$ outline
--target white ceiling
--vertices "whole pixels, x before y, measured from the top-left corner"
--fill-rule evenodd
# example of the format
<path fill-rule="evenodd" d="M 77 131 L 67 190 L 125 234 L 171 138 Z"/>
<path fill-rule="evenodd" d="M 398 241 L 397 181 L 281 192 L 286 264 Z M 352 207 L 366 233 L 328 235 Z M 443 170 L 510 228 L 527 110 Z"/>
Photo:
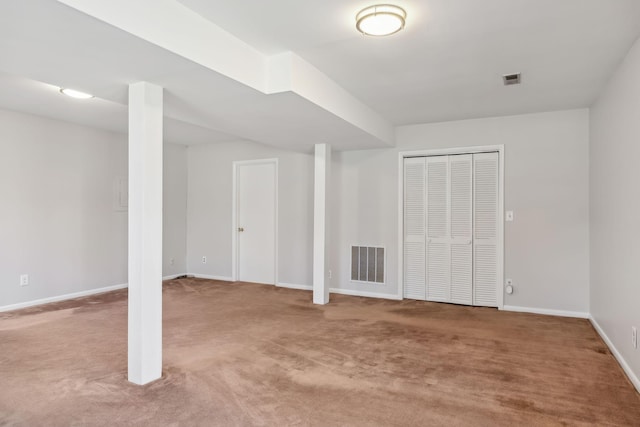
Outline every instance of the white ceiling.
<path fill-rule="evenodd" d="M 407 30 L 388 38 L 367 38 L 354 31 L 354 13 L 372 2 L 356 0 L 326 0 L 314 2 L 295 0 L 178 0 L 206 20 L 211 29 L 221 28 L 253 48 L 267 65 L 273 55 L 291 51 L 326 76 L 324 81 L 304 67 L 292 79 L 291 89 L 273 95 L 253 88 L 194 57 L 191 50 L 161 44 L 129 28 L 144 28 L 135 21 L 163 27 L 162 8 L 176 7 L 176 0 L 137 0 L 137 5 L 145 5 L 155 13 L 143 17 L 133 12 L 126 31 L 108 14 L 90 16 L 55 0 L 3 0 L 0 4 L 0 108 L 16 110 L 125 133 L 126 127 L 127 84 L 143 80 L 165 87 L 166 140 L 186 144 L 246 139 L 305 152 L 315 143 L 328 142 L 340 150 L 388 146 L 388 141 L 366 123 L 373 117 L 388 126 L 586 107 L 591 105 L 640 32 L 640 0 L 399 0 L 394 2 L 408 10 Z M 70 87 L 95 94 L 99 98 L 82 103 L 62 97 L 50 85 Z M 522 86 L 503 87 L 501 74 L 523 72 Z M 174 26 L 164 39 L 180 39 L 192 29 L 185 24 L 178 34 Z M 346 92 L 324 90 L 327 82 L 341 86 Z M 122 4 L 126 2 L 113 0 L 99 7 Z M 200 37 L 202 50 L 206 52 L 207 37 Z M 84 4 L 98 4 L 101 0 L 84 0 Z M 315 82 L 324 83 L 314 93 Z M 207 54 L 216 60 L 216 50 Z"/>
<path fill-rule="evenodd" d="M 76 99 L 66 96 L 60 96 L 59 87 L 29 79 L 0 72 L 0 108 L 26 113 L 96 128 L 118 133 L 124 133 L 127 128 L 128 113 L 126 105 L 98 98 L 89 101 Z M 164 122 L 164 137 L 167 142 L 178 144 L 196 144 L 229 141 L 237 137 L 167 117 Z"/>
<path fill-rule="evenodd" d="M 354 31 L 354 13 L 373 2 L 357 0 L 325 0 L 316 2 L 283 0 L 179 0 L 184 4 L 250 44 L 269 54 L 291 50 L 315 66 L 394 124 L 399 125 L 555 110 L 590 106 L 612 73 L 640 33 L 640 0 L 398 0 L 394 2 L 408 11 L 406 30 L 386 39 L 367 38 Z M 503 88 L 501 75 L 514 72 L 523 72 L 523 84 L 518 87 Z"/>

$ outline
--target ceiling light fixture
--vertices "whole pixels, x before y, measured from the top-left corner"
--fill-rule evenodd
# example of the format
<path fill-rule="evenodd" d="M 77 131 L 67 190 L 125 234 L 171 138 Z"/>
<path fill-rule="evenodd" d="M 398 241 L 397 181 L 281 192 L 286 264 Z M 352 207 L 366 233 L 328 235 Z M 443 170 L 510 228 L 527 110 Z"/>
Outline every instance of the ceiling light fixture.
<path fill-rule="evenodd" d="M 406 19 L 406 11 L 398 6 L 387 4 L 381 4 L 368 7 L 360 11 L 356 16 L 356 29 L 364 35 L 375 36 L 385 36 L 395 34 L 404 28 Z"/>
<path fill-rule="evenodd" d="M 61 93 L 74 98 L 79 99 L 87 99 L 94 98 L 94 96 L 93 95 L 82 92 L 76 90 L 65 88 L 60 88 Z"/>

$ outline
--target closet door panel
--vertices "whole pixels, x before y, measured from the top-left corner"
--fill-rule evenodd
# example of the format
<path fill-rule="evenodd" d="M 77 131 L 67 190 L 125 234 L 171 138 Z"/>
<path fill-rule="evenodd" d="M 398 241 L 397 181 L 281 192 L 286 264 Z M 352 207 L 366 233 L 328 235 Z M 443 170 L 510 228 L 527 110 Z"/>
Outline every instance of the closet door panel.
<path fill-rule="evenodd" d="M 497 307 L 499 289 L 498 282 L 498 172 L 499 153 L 481 153 L 404 159 L 404 297 L 408 298 L 471 305 Z"/>
<path fill-rule="evenodd" d="M 497 307 L 498 303 L 498 279 L 497 247 L 498 227 L 498 153 L 474 154 L 474 286 L 473 305 Z"/>
<path fill-rule="evenodd" d="M 426 212 L 425 208 L 426 196 L 426 179 L 425 158 L 407 158 L 404 162 L 404 298 L 425 300 L 426 296 Z"/>
<path fill-rule="evenodd" d="M 449 157 L 450 177 L 450 194 L 451 242 L 450 246 L 451 254 L 450 260 L 451 266 L 451 302 L 470 305 L 473 303 L 473 252 L 472 248 L 473 206 L 473 155 L 455 155 Z"/>
<path fill-rule="evenodd" d="M 449 160 L 448 156 L 426 157 L 427 185 L 426 200 L 427 226 L 427 300 L 449 302 L 451 298 L 450 251 L 450 221 Z"/>

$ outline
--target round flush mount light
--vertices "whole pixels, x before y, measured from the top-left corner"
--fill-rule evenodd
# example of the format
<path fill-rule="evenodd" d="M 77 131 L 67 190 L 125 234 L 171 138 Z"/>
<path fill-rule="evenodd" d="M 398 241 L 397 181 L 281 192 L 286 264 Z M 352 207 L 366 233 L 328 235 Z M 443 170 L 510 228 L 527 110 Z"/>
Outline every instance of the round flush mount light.
<path fill-rule="evenodd" d="M 356 16 L 356 29 L 364 35 L 373 36 L 386 36 L 394 34 L 398 32 L 404 28 L 406 19 L 406 11 L 398 6 L 387 4 L 381 4 L 368 7 L 360 11 Z"/>
<path fill-rule="evenodd" d="M 73 98 L 80 99 L 89 99 L 94 97 L 93 95 L 67 88 L 60 88 L 61 93 Z"/>

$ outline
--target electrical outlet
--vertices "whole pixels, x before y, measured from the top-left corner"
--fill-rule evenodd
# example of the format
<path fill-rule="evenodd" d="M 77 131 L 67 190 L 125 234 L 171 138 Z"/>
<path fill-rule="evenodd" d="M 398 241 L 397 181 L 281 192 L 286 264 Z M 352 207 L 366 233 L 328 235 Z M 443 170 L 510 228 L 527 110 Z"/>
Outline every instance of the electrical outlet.
<path fill-rule="evenodd" d="M 512 211 L 506 211 L 505 221 L 510 222 L 514 221 L 514 212 Z"/>
<path fill-rule="evenodd" d="M 329 270 L 328 273 L 328 278 L 331 279 L 332 277 L 332 270 Z"/>
<path fill-rule="evenodd" d="M 637 336 L 637 329 L 636 327 L 632 327 L 632 344 L 635 349 L 639 348 L 638 347 Z"/>
<path fill-rule="evenodd" d="M 202 263 L 205 264 L 207 263 L 207 258 L 208 257 L 204 256 L 202 258 Z"/>
<path fill-rule="evenodd" d="M 173 267 L 174 263 L 174 258 L 171 258 L 170 261 L 170 265 L 172 265 Z"/>
<path fill-rule="evenodd" d="M 506 293 L 510 295 L 513 294 L 514 291 L 513 286 L 513 280 L 511 279 L 506 279 L 505 282 L 505 289 Z"/>
<path fill-rule="evenodd" d="M 28 274 L 24 274 L 20 276 L 20 286 L 27 286 L 29 283 L 29 276 Z"/>

